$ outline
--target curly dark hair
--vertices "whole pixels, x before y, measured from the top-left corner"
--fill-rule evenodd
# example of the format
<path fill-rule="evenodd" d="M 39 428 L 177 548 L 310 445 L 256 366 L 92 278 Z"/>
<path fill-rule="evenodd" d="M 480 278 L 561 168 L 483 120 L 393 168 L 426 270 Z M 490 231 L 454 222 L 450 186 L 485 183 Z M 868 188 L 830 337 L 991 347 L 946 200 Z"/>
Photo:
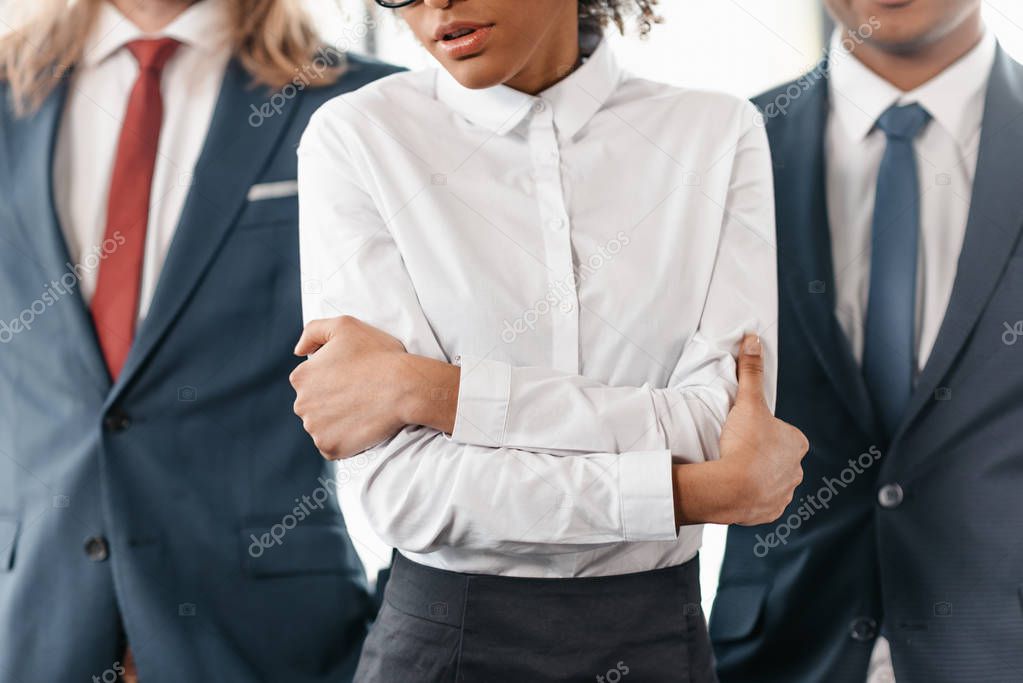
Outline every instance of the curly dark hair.
<path fill-rule="evenodd" d="M 579 10 L 580 26 L 600 31 L 613 24 L 620 31 L 624 33 L 627 21 L 635 19 L 641 36 L 648 34 L 654 24 L 661 21 L 654 8 L 660 0 L 578 0 Z"/>

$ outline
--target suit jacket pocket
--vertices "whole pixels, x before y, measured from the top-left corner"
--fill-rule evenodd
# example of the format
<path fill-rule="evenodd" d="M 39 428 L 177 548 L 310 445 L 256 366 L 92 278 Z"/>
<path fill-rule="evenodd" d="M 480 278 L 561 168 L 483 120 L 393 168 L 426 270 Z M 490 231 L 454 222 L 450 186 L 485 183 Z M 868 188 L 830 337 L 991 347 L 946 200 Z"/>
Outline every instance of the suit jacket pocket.
<path fill-rule="evenodd" d="M 709 628 L 711 639 L 715 642 L 726 642 L 742 640 L 752 635 L 761 624 L 767 593 L 767 586 L 763 584 L 738 584 L 719 587 L 712 610 Z"/>
<path fill-rule="evenodd" d="M 282 197 L 252 200 L 247 201 L 238 219 L 237 224 L 240 229 L 247 229 L 275 225 L 296 227 L 298 223 L 298 198 L 294 195 Z"/>
<path fill-rule="evenodd" d="M 279 524 L 269 526 L 244 528 L 241 533 L 242 568 L 245 573 L 254 577 L 268 577 L 307 574 L 346 574 L 363 581 L 364 570 L 355 552 L 346 529 L 341 525 L 305 524 L 299 523 L 289 528 Z"/>

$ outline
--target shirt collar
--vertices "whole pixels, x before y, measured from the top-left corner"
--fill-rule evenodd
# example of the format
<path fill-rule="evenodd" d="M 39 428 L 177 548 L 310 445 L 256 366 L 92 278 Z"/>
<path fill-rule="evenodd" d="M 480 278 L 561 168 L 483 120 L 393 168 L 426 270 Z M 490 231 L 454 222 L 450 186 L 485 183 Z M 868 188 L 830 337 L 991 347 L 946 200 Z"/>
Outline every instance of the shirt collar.
<path fill-rule="evenodd" d="M 541 101 L 552 108 L 555 125 L 561 135 L 571 137 L 581 130 L 604 105 L 613 93 L 622 77 L 622 71 L 607 41 L 602 41 L 584 63 L 571 74 L 537 96 L 532 96 L 503 85 L 475 90 L 463 87 L 447 71 L 439 70 L 436 89 L 438 99 L 448 105 L 466 119 L 499 135 L 504 135 L 516 128 Z"/>
<path fill-rule="evenodd" d="M 992 33 L 988 30 L 978 45 L 956 62 L 934 78 L 910 92 L 903 92 L 865 66 L 842 47 L 842 34 L 838 30 L 832 36 L 829 58 L 830 81 L 832 88 L 832 111 L 848 135 L 855 140 L 862 140 L 872 131 L 879 117 L 894 104 L 918 103 L 930 113 L 934 120 L 963 146 L 976 137 L 983 119 L 984 95 L 997 52 L 997 42 Z"/>
<path fill-rule="evenodd" d="M 171 37 L 184 44 L 213 54 L 227 48 L 229 44 L 229 21 L 224 0 L 200 0 L 193 4 L 161 31 L 149 34 L 142 31 L 110 2 L 102 2 L 93 27 L 87 40 L 81 61 L 84 66 L 91 66 L 101 63 L 133 40 Z"/>

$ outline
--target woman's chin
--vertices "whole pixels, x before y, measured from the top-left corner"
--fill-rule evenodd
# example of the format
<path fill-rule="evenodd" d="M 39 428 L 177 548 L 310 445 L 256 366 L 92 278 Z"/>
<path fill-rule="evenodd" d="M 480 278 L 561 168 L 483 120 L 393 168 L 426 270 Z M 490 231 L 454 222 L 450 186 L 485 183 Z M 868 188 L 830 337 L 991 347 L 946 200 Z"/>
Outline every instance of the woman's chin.
<path fill-rule="evenodd" d="M 469 89 L 482 89 L 492 87 L 504 83 L 510 76 L 502 71 L 500 61 L 481 55 L 467 59 L 455 61 L 451 60 L 445 60 L 442 65 L 453 77 L 462 86 Z"/>

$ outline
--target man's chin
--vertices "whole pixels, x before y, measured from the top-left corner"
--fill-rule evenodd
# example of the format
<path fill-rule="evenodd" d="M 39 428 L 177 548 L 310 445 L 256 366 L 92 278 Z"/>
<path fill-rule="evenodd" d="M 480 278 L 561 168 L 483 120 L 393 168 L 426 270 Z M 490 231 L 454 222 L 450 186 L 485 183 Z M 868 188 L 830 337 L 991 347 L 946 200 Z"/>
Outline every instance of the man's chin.
<path fill-rule="evenodd" d="M 911 55 L 927 47 L 938 39 L 934 30 L 908 25 L 902 26 L 889 23 L 874 31 L 865 41 L 878 50 L 892 54 Z"/>

